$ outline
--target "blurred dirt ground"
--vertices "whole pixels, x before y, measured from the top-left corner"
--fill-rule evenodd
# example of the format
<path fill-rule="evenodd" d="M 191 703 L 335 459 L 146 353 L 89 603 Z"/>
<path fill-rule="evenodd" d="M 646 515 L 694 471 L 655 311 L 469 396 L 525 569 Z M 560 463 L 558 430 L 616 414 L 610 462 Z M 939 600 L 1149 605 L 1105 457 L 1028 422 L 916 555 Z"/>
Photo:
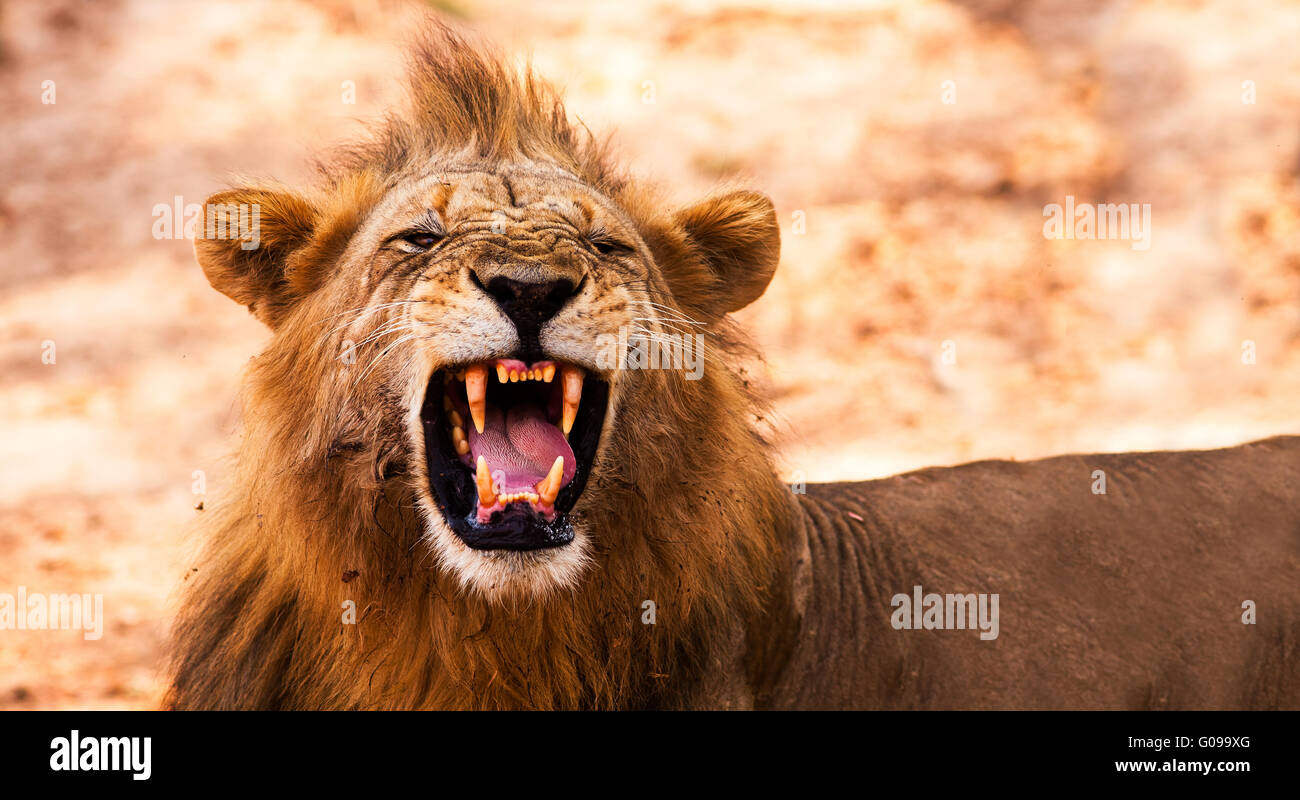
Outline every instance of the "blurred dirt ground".
<path fill-rule="evenodd" d="M 153 239 L 153 206 L 201 200 L 239 173 L 303 181 L 312 152 L 354 135 L 397 98 L 403 42 L 431 9 L 522 55 L 566 90 L 570 112 L 598 131 L 612 130 L 629 162 L 687 202 L 721 181 L 747 181 L 775 198 L 785 235 L 782 267 L 768 295 L 741 315 L 767 353 L 785 474 L 813 480 L 881 476 L 910 468 L 992 457 L 1026 459 L 1059 452 L 1216 446 L 1300 429 L 1300 8 L 1286 0 L 1202 2 L 720 2 L 572 3 L 443 2 L 46 2 L 11 0 L 0 7 L 0 234 L 0 591 L 103 592 L 106 625 L 99 642 L 75 632 L 0 632 L 0 708 L 147 708 L 159 698 L 158 660 L 172 593 L 188 568 L 185 533 L 199 500 L 218 497 L 235 420 L 237 374 L 267 335 L 245 312 L 207 287 L 186 241 Z M 1080 203 L 1151 203 L 1152 247 L 1137 251 L 1129 241 L 1045 240 L 1043 207 L 1072 196 Z M 344 81 L 354 81 L 356 104 L 342 103 Z M 1244 342 L 1254 342 L 1256 364 L 1242 364 Z M 41 102 L 45 81 L 54 81 L 56 103 Z M 194 494 L 195 470 L 205 473 L 205 496 Z M 53 341 L 55 364 L 41 361 Z"/>

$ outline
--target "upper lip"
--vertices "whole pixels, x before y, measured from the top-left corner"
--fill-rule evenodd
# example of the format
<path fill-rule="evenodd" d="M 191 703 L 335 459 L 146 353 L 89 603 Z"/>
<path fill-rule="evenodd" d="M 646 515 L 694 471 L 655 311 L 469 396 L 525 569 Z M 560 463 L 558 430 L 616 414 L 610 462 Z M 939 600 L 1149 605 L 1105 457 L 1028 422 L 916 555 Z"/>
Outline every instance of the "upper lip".
<path fill-rule="evenodd" d="M 452 529 L 470 546 L 482 549 L 532 549 L 562 545 L 574 538 L 567 516 L 585 487 L 597 450 L 608 399 L 608 384 L 574 364 L 554 359 L 527 362 L 514 358 L 472 362 L 440 369 L 430 377 L 422 412 L 430 490 Z"/>

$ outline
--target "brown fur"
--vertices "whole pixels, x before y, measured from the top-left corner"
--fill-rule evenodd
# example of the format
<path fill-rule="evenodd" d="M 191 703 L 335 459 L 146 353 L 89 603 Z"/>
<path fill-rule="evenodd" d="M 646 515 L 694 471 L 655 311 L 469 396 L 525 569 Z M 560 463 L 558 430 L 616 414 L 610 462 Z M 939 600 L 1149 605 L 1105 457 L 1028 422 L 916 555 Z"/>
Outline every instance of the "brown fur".
<path fill-rule="evenodd" d="M 529 75 L 518 76 L 454 35 L 439 29 L 415 50 L 409 109 L 323 167 L 321 187 L 305 196 L 281 187 L 243 187 L 212 199 L 261 206 L 263 247 L 250 253 L 223 239 L 198 242 L 198 259 L 215 287 L 251 309 L 276 335 L 245 376 L 243 440 L 236 470 L 208 524 L 204 554 L 188 580 L 174 635 L 170 707 L 207 708 L 1142 707 L 1295 707 L 1300 562 L 1300 443 L 1287 438 L 1216 453 L 1070 457 L 1029 464 L 990 462 L 861 484 L 814 487 L 799 497 L 777 482 L 767 447 L 751 426 L 761 411 L 741 371 L 750 353 L 725 316 L 760 296 L 776 266 L 779 244 L 772 204 L 754 192 L 727 192 L 677 212 L 613 166 L 606 147 L 569 122 L 553 91 Z M 593 477 L 573 514 L 578 535 L 569 562 L 486 558 L 462 550 L 430 519 L 422 443 L 409 430 L 412 405 L 432 369 L 495 346 L 494 311 L 462 277 L 465 266 L 488 273 L 591 279 L 556 345 L 580 352 L 595 335 L 643 314 L 656 333 L 703 331 L 710 350 L 701 381 L 671 370 L 628 371 L 611 379 L 614 402 Z M 889 598 L 919 582 L 932 592 L 1003 592 L 1002 637 L 988 644 L 966 631 L 894 631 Z M 379 245 L 394 224 L 426 207 L 468 226 L 450 267 L 411 274 Z M 634 237 L 638 255 L 614 266 L 579 245 L 583 231 Z M 1261 626 L 1244 627 L 1237 618 L 1244 598 L 1260 601 Z M 1111 474 L 1112 493 L 1101 499 L 1087 490 L 1098 466 Z M 657 604 L 657 624 L 641 622 L 646 600 Z M 342 620 L 348 602 L 356 603 L 355 625 Z M 506 231 L 486 225 L 500 211 Z"/>

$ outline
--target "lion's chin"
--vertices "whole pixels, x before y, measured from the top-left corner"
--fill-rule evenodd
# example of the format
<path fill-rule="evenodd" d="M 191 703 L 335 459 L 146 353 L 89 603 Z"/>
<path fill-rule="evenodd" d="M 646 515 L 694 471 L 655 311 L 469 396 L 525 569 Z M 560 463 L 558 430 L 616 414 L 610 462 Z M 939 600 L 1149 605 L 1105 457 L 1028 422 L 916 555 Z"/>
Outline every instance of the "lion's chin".
<path fill-rule="evenodd" d="M 574 589 L 592 562 L 588 554 L 588 538 L 577 533 L 566 546 L 532 550 L 478 549 L 470 547 L 446 525 L 439 510 L 435 507 L 425 509 L 427 517 L 426 535 L 441 569 L 454 576 L 465 591 L 492 602 L 529 601 L 543 599 L 552 594 Z"/>
<path fill-rule="evenodd" d="M 583 561 L 582 552 L 568 557 L 560 553 L 574 549 L 575 534 L 570 515 L 589 479 L 599 447 L 610 396 L 608 382 L 574 365 L 550 360 L 527 363 L 513 358 L 476 362 L 435 369 L 428 381 L 419 415 L 427 472 L 428 494 L 439 518 L 462 546 L 441 556 L 469 572 L 488 571 L 498 580 L 518 574 L 554 573 L 549 583 L 564 585 Z M 459 558 L 463 551 L 478 552 L 481 558 Z"/>

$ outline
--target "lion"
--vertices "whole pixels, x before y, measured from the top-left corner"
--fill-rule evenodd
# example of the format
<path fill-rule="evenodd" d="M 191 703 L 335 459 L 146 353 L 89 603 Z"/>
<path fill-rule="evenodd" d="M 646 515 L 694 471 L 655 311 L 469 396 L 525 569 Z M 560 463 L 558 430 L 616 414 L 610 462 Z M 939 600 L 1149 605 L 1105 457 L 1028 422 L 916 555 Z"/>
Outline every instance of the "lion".
<path fill-rule="evenodd" d="M 773 204 L 764 194 L 732 186 L 684 208 L 670 209 L 656 188 L 618 168 L 608 144 L 571 121 L 556 90 L 448 28 L 435 27 L 413 49 L 405 110 L 323 162 L 314 188 L 249 183 L 210 197 L 195 256 L 213 287 L 246 307 L 274 333 L 244 376 L 241 442 L 229 486 L 204 520 L 204 549 L 186 582 L 173 630 L 167 707 L 181 709 L 1187 708 L 1296 707 L 1300 696 L 1300 437 L 1283 437 L 1216 452 L 1070 456 L 1029 463 L 991 461 L 854 484 L 811 485 L 794 492 L 778 478 L 771 444 L 757 423 L 766 410 L 748 368 L 756 354 L 729 316 L 762 296 L 779 262 L 780 232 Z M 640 344 L 679 349 L 697 341 L 702 370 L 630 360 Z"/>

